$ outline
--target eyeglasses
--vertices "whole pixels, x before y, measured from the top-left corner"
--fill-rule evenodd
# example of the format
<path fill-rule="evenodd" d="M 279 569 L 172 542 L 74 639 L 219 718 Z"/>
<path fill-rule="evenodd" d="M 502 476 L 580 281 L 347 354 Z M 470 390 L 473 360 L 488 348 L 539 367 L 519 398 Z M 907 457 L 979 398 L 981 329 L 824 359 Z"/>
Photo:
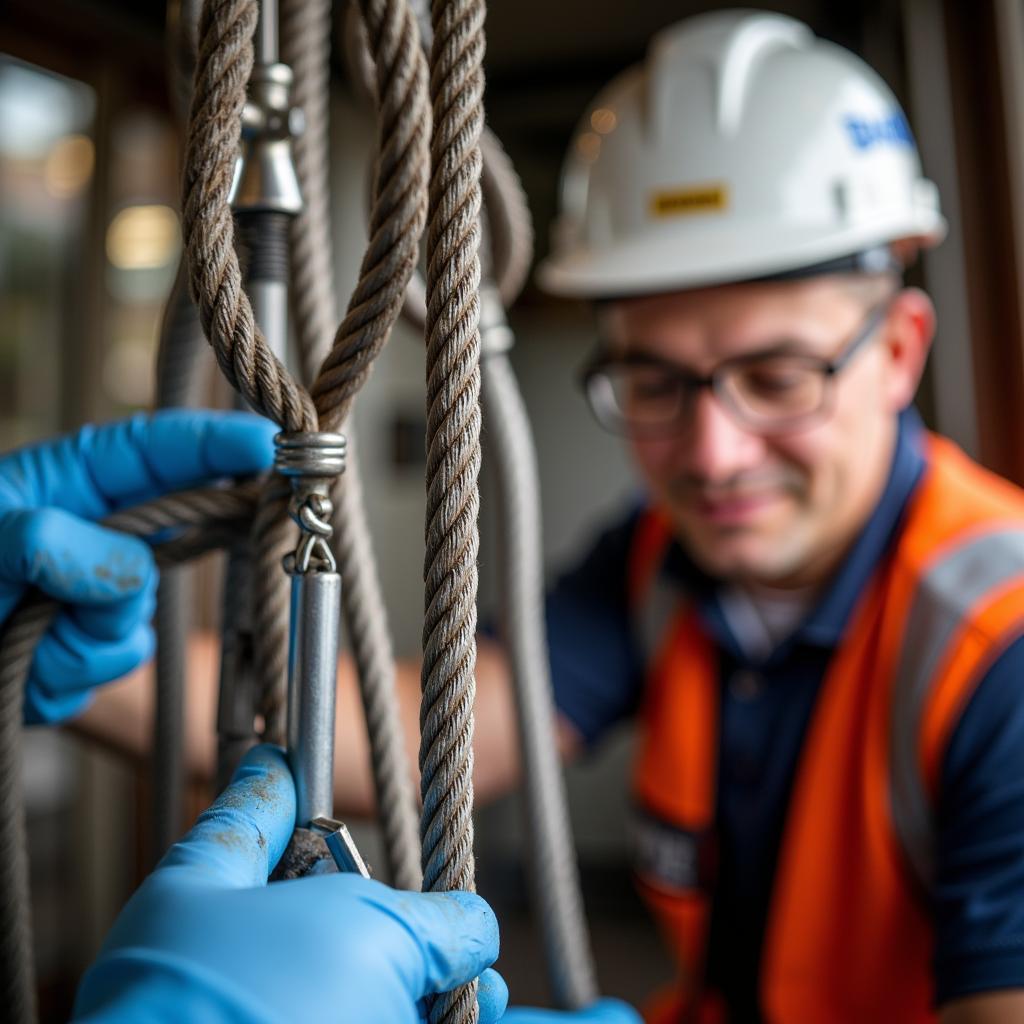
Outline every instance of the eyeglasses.
<path fill-rule="evenodd" d="M 686 425 L 699 393 L 708 387 L 741 426 L 765 435 L 805 426 L 829 409 L 835 377 L 870 339 L 889 311 L 891 297 L 871 309 L 853 336 L 842 345 L 838 354 L 830 360 L 803 353 L 752 353 L 723 361 L 707 377 L 695 374 L 656 356 L 640 353 L 622 356 L 600 355 L 582 370 L 581 382 L 589 404 L 598 422 L 608 430 L 636 437 L 657 437 L 671 435 Z"/>

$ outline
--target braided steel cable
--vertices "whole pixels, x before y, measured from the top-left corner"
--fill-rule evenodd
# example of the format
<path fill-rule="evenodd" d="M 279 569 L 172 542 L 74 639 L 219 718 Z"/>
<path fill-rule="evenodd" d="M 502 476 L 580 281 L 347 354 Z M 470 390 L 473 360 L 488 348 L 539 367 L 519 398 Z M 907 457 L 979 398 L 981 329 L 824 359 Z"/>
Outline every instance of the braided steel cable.
<path fill-rule="evenodd" d="M 401 309 L 404 293 L 417 261 L 419 239 L 425 223 L 429 149 L 429 115 L 426 97 L 427 77 L 416 24 L 406 3 L 396 0 L 360 0 L 375 70 L 378 101 L 378 150 L 368 231 L 369 240 L 357 284 L 330 351 L 311 389 L 324 430 L 337 430 L 346 418 L 355 394 L 362 386 Z"/>
<path fill-rule="evenodd" d="M 252 589 L 253 663 L 257 678 L 257 709 L 264 721 L 263 741 L 285 745 L 287 708 L 287 665 L 290 622 L 290 605 L 288 580 L 282 569 L 283 558 L 295 549 L 298 529 L 287 513 L 292 489 L 286 480 L 271 474 L 260 497 L 251 532 L 251 543 L 254 559 L 250 583 Z"/>
<path fill-rule="evenodd" d="M 290 432 L 316 430 L 316 414 L 308 394 L 295 381 L 273 353 L 254 321 L 252 307 L 244 291 L 234 240 L 234 227 L 229 197 L 238 149 L 246 88 L 253 64 L 253 35 L 258 19 L 258 0 L 207 0 L 201 13 L 195 83 L 189 118 L 183 185 L 183 228 L 192 291 L 205 332 L 227 381 L 257 410 Z"/>
<path fill-rule="evenodd" d="M 302 380 L 308 385 L 314 380 L 330 346 L 337 322 L 334 288 L 334 268 L 331 230 L 329 180 L 329 131 L 331 0 L 282 0 L 280 30 L 282 59 L 293 71 L 291 101 L 304 114 L 305 130 L 292 140 L 292 158 L 303 199 L 302 209 L 292 218 L 289 230 L 291 286 L 289 292 L 289 311 L 295 333 Z"/>
<path fill-rule="evenodd" d="M 344 582 L 343 607 L 356 665 L 368 735 L 378 814 L 389 875 L 396 888 L 419 889 L 421 882 L 416 800 L 397 707 L 394 656 L 364 501 L 359 466 L 350 436 L 345 474 L 334 484 L 332 499 L 335 511 L 332 547 Z M 305 206 L 292 223 L 292 310 L 304 380 L 311 383 L 324 359 L 336 321 L 332 243 L 329 218 L 328 133 L 330 3 L 325 0 L 285 0 L 282 9 L 282 56 L 294 72 L 293 100 L 305 113 L 306 130 L 294 143 L 293 156 Z M 425 124 L 426 70 L 422 58 L 417 72 L 421 79 L 413 93 L 413 117 Z M 386 105 L 404 107 L 411 98 L 386 87 L 381 90 Z M 411 49 L 420 44 L 407 38 L 404 45 Z M 414 233 L 423 233 L 421 220 Z M 422 142 L 423 162 L 428 157 Z"/>
<path fill-rule="evenodd" d="M 480 446 L 479 353 L 480 135 L 483 125 L 484 4 L 479 0 L 437 0 L 432 7 L 431 92 L 433 127 L 427 254 L 427 497 L 420 762 L 423 805 L 421 831 L 425 890 L 474 889 L 472 798 L 472 754 L 477 574 Z M 477 1021 L 476 982 L 436 998 L 429 1013 L 432 1023 Z"/>
<path fill-rule="evenodd" d="M 588 937 L 563 780 L 554 735 L 550 675 L 542 611 L 543 582 L 539 498 L 534 446 L 521 397 L 508 359 L 502 353 L 484 361 L 485 388 L 494 409 L 487 414 L 495 444 L 499 479 L 506 513 L 501 540 L 507 634 L 519 713 L 531 860 L 531 881 L 545 948 L 550 983 L 556 1003 L 564 1008 L 582 1007 L 597 997 L 595 971 Z M 482 163 L 481 185 L 487 228 L 488 276 L 493 275 L 502 305 L 511 305 L 525 284 L 532 258 L 533 228 L 525 193 L 512 164 L 496 135 L 484 128 L 480 140 Z M 369 69 L 358 46 L 352 20 L 347 23 L 350 67 L 362 92 L 369 92 Z M 408 290 L 403 314 L 415 325 L 425 320 L 425 288 L 416 278 Z M 426 4 L 412 3 L 422 25 Z"/>
<path fill-rule="evenodd" d="M 156 690 L 154 731 L 152 840 L 154 860 L 158 859 L 180 833 L 184 788 L 185 665 L 189 622 L 189 574 L 184 570 L 170 568 L 160 577 L 155 618 L 156 645 L 155 668 Z M 188 294 L 188 273 L 182 258 L 164 313 L 156 362 L 156 404 L 159 409 L 195 405 L 206 365 L 203 357 L 206 345 L 197 311 Z M 183 75 L 179 70 L 172 78 L 177 84 Z"/>
<path fill-rule="evenodd" d="M 533 250 L 533 226 L 520 184 L 509 159 L 496 135 L 485 125 L 480 137 L 482 162 L 481 185 L 485 215 L 489 229 L 493 256 L 491 272 L 506 307 L 510 307 L 519 294 L 528 276 Z M 373 96 L 372 64 L 367 58 L 361 23 L 349 8 L 344 25 L 345 61 L 354 87 L 362 99 Z M 414 329 L 423 331 L 426 320 L 426 287 L 421 275 L 415 274 L 407 287 L 402 316 Z M 411 5 L 427 46 L 432 38 L 429 23 L 430 6 L 423 0 L 412 0 Z"/>
<path fill-rule="evenodd" d="M 536 453 L 524 404 L 509 360 L 504 353 L 485 356 L 482 363 L 485 421 L 497 472 L 501 513 L 500 552 L 505 633 L 514 678 L 524 774 L 531 886 L 539 920 L 554 1003 L 562 1009 L 578 1009 L 593 1002 L 598 995 L 594 965 L 588 936 L 554 725 L 554 710 L 543 610 L 544 587 L 541 538 L 541 512 Z"/>
<path fill-rule="evenodd" d="M 511 160 L 496 135 L 486 129 L 481 136 L 482 171 L 481 183 L 487 232 L 488 278 L 493 280 L 505 308 L 511 308 L 528 279 L 533 256 L 534 238 L 532 219 L 524 188 Z"/>
<path fill-rule="evenodd" d="M 35 650 L 58 610 L 58 604 L 32 591 L 0 630 L 0 848 L 0 1002 L 11 1024 L 28 1024 L 36 1019 L 32 931 L 25 813 L 21 795 L 22 768 L 21 753 L 24 690 Z M 234 490 L 208 489 L 175 495 L 108 517 L 103 524 L 146 538 L 178 526 L 179 530 L 154 550 L 160 565 L 192 557 L 219 545 L 253 514 L 254 492 L 251 487 Z"/>

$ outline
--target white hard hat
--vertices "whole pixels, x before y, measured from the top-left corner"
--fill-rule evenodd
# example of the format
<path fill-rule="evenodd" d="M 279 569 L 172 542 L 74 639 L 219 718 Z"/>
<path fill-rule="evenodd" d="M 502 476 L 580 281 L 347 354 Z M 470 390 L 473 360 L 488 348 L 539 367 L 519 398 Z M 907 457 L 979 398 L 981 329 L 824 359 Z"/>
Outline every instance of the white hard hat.
<path fill-rule="evenodd" d="M 904 116 L 889 88 L 862 60 L 839 46 L 816 38 L 806 25 L 783 15 L 737 11 L 698 16 L 661 31 L 651 42 L 645 63 L 621 74 L 595 100 L 576 133 L 563 174 L 561 217 L 556 225 L 551 254 L 539 269 L 540 284 L 554 294 L 594 298 L 633 295 L 781 275 L 898 243 L 911 250 L 939 242 L 946 231 L 934 184 L 923 178 L 917 151 Z"/>

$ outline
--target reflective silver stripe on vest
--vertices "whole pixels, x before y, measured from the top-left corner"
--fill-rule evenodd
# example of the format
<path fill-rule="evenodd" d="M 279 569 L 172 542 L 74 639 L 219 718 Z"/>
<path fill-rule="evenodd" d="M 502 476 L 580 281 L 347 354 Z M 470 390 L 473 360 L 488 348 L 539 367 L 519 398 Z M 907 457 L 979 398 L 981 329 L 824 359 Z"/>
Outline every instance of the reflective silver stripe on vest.
<path fill-rule="evenodd" d="M 908 861 L 926 892 L 934 876 L 935 862 L 933 815 L 918 761 L 919 739 L 929 688 L 950 641 L 978 601 L 989 592 L 1016 577 L 1024 579 L 1024 530 L 1013 528 L 970 539 L 933 566 L 919 581 L 907 622 L 894 685 L 890 737 L 890 781 L 894 827 Z"/>

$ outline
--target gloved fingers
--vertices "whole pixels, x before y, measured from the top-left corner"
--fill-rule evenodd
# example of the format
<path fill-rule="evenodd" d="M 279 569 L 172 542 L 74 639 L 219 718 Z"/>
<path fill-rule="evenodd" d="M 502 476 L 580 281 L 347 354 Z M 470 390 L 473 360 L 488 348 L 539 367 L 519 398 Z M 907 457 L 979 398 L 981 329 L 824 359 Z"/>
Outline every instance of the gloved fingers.
<path fill-rule="evenodd" d="M 272 422 L 250 413 L 216 411 L 166 410 L 147 416 L 137 416 L 96 430 L 89 444 L 83 447 L 83 454 L 104 500 L 112 507 L 135 504 L 166 493 L 226 476 L 246 475 L 268 469 L 273 460 L 273 437 L 278 429 Z"/>
<path fill-rule="evenodd" d="M 295 827 L 296 800 L 294 783 L 282 750 L 269 745 L 262 745 L 249 750 L 244 756 L 229 785 L 212 806 L 202 813 L 194 826 L 162 859 L 154 874 L 174 872 L 176 883 L 223 889 L 249 888 L 265 885 L 270 872 L 281 856 Z"/>
<path fill-rule="evenodd" d="M 125 623 L 137 621 L 147 597 L 146 592 L 155 586 L 156 570 L 151 551 L 142 540 L 109 530 L 56 507 L 0 511 L 0 581 L 13 585 L 0 590 L 0 621 L 6 617 L 20 598 L 24 587 L 31 584 L 59 601 L 93 608 L 92 615 L 86 615 L 85 627 L 101 637 L 118 638 L 127 634 Z"/>
<path fill-rule="evenodd" d="M 250 474 L 269 468 L 273 457 L 272 438 L 277 429 L 273 423 L 250 413 L 197 410 L 169 410 L 150 415 L 142 414 L 100 427 L 90 425 L 62 439 L 20 449 L 0 460 L 0 507 L 57 506 L 89 519 L 98 519 L 117 508 L 154 498 L 164 493 L 225 476 Z"/>
<path fill-rule="evenodd" d="M 79 691 L 64 693 L 54 693 L 48 692 L 37 685 L 30 679 L 24 693 L 23 704 L 23 721 L 25 725 L 49 724 L 67 721 L 77 716 L 92 702 L 92 691 Z"/>
<path fill-rule="evenodd" d="M 498 925 L 493 911 L 481 897 L 468 892 L 414 893 L 391 889 L 383 885 L 353 876 L 340 876 L 348 888 L 364 887 L 364 900 L 387 913 L 402 929 L 408 942 L 408 955 L 401 959 L 407 991 L 423 995 L 448 991 L 475 978 L 496 960 L 499 949 Z"/>
<path fill-rule="evenodd" d="M 479 1017 L 479 1024 L 498 1024 L 502 1019 L 507 1007 L 509 993 L 507 986 L 502 976 L 492 968 L 488 968 L 479 975 L 478 995 Z"/>
<path fill-rule="evenodd" d="M 615 998 L 602 998 L 583 1009 L 574 1011 L 565 1011 L 518 1007 L 510 1008 L 500 1020 L 500 1024 L 642 1024 L 642 1017 L 628 1004 Z"/>
<path fill-rule="evenodd" d="M 124 639 L 113 641 L 98 641 L 92 635 L 84 633 L 69 615 L 61 614 L 47 633 L 35 653 L 26 688 L 24 720 L 29 724 L 60 721 L 78 714 L 88 702 L 89 692 L 95 687 L 122 677 L 151 657 L 155 646 L 154 636 L 148 620 L 138 623 Z"/>

